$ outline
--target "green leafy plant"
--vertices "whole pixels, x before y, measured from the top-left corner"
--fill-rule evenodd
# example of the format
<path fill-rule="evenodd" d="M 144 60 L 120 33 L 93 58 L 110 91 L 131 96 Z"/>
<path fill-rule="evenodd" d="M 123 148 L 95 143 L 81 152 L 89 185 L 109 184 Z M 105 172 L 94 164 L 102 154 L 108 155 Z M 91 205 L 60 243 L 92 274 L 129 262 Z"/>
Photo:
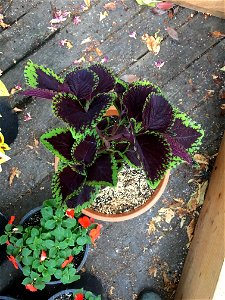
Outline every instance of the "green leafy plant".
<path fill-rule="evenodd" d="M 100 300 L 102 299 L 100 295 L 96 296 L 91 292 L 90 291 L 86 291 L 83 289 L 78 289 L 80 290 L 76 290 L 73 294 L 74 300 Z"/>
<path fill-rule="evenodd" d="M 79 279 L 80 277 L 75 266 L 78 255 L 84 252 L 86 245 L 93 243 L 99 236 L 101 226 L 95 223 L 87 217 L 79 217 L 74 214 L 74 209 L 68 209 L 64 206 L 59 207 L 55 206 L 55 201 L 46 201 L 44 206 L 40 210 L 41 216 L 39 225 L 33 226 L 12 225 L 15 218 L 13 215 L 5 228 L 5 234 L 0 237 L 0 244 L 7 244 L 7 250 L 8 258 L 18 270 L 18 264 L 22 265 L 22 270 L 25 278 L 22 282 L 28 290 L 33 291 L 42 290 L 49 281 L 56 280 L 60 280 L 63 284 L 70 283 Z"/>
<path fill-rule="evenodd" d="M 116 186 L 118 173 L 123 164 L 127 163 L 135 167 L 143 169 L 147 176 L 147 180 L 151 188 L 155 189 L 168 170 L 183 162 L 192 163 L 192 155 L 200 145 L 204 133 L 200 125 L 190 119 L 186 114 L 181 112 L 169 102 L 158 87 L 147 81 L 137 81 L 129 84 L 120 79 L 110 70 L 104 66 L 99 64 L 92 65 L 86 68 L 76 68 L 63 78 L 56 75 L 53 71 L 37 65 L 30 61 L 25 69 L 25 76 L 28 84 L 33 88 L 22 93 L 26 95 L 40 97 L 52 100 L 53 112 L 58 119 L 65 121 L 66 127 L 53 129 L 42 136 L 41 141 L 45 147 L 60 159 L 60 163 L 57 173 L 53 176 L 52 185 L 53 196 L 61 203 L 66 203 L 68 207 L 76 207 L 77 211 L 90 205 L 98 193 L 99 189 L 104 186 Z M 106 116 L 106 112 L 112 104 L 117 108 L 118 116 Z"/>

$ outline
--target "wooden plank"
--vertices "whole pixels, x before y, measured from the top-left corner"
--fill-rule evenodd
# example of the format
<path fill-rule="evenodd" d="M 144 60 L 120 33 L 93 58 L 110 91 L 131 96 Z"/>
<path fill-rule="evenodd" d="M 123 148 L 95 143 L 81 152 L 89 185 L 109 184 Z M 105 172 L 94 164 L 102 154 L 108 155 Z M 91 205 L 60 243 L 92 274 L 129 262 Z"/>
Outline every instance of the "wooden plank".
<path fill-rule="evenodd" d="M 194 235 L 181 277 L 175 297 L 175 300 L 188 299 L 213 299 L 218 300 L 218 298 L 214 298 L 214 295 L 224 260 L 225 255 L 224 248 L 224 234 L 225 192 L 225 135 L 224 135 L 216 162 L 214 166 L 207 193 L 205 199 L 197 224 Z"/>
<path fill-rule="evenodd" d="M 176 1 L 172 1 L 172 2 L 181 6 L 195 10 L 206 13 L 209 13 L 213 15 L 221 18 L 225 18 L 225 1 L 223 0 L 197 0 L 199 1 L 193 0 L 174 0 Z"/>

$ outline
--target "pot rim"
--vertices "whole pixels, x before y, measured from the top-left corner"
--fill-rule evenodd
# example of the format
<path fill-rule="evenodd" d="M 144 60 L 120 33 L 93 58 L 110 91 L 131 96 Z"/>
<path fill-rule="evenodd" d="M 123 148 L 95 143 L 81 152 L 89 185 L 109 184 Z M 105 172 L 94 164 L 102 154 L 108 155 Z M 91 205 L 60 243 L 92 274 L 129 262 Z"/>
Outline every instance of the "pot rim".
<path fill-rule="evenodd" d="M 81 289 L 67 289 L 63 290 L 51 296 L 48 300 L 55 300 L 55 298 L 59 296 L 64 294 L 65 292 L 70 293 L 75 293 L 73 292 L 77 291 Z M 86 290 L 82 290 L 85 292 L 86 292 Z"/>
<path fill-rule="evenodd" d="M 77 273 L 81 270 L 85 263 L 87 259 L 88 253 L 91 245 L 87 244 L 85 246 L 84 254 L 82 259 L 79 265 L 76 269 Z M 36 213 L 36 212 L 41 210 L 42 206 L 40 206 L 30 210 L 20 221 L 19 224 L 22 225 L 31 215 Z M 59 280 L 55 280 L 47 283 L 45 284 L 48 285 L 60 284 L 63 283 Z M 19 267 L 22 272 L 22 268 L 23 270 L 21 263 L 17 261 Z"/>

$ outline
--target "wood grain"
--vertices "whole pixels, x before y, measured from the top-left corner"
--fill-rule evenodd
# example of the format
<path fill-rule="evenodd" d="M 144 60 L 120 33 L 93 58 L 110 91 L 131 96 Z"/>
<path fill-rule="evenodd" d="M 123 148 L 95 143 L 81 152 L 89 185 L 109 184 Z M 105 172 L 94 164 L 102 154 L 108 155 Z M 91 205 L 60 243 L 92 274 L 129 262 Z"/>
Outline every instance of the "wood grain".
<path fill-rule="evenodd" d="M 204 204 L 199 217 L 194 236 L 184 267 L 175 298 L 175 300 L 186 299 L 211 299 L 218 300 L 223 298 L 214 297 L 214 294 L 217 289 L 217 296 L 218 292 L 217 286 L 224 261 L 224 213 L 225 191 L 225 135 L 224 135 L 219 152 L 210 181 Z M 224 291 L 224 284 L 222 292 L 220 284 L 219 291 L 221 295 Z"/>
<path fill-rule="evenodd" d="M 193 0 L 178 0 L 172 2 L 181 6 L 195 10 L 206 13 L 209 13 L 213 15 L 221 18 L 225 18 L 225 1 L 223 0 L 197 0 L 199 1 Z"/>

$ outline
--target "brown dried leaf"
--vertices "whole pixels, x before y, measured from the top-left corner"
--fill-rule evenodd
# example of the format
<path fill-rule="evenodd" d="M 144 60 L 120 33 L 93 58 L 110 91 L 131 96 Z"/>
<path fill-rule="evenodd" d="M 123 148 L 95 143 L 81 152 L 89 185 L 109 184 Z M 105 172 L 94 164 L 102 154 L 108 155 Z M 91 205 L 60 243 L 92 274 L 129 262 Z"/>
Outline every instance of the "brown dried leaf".
<path fill-rule="evenodd" d="M 13 167 L 10 171 L 9 180 L 9 184 L 11 187 L 15 177 L 19 178 L 18 177 L 20 176 L 21 172 L 17 167 Z"/>
<path fill-rule="evenodd" d="M 204 156 L 205 155 L 199 154 L 195 154 L 194 157 L 194 159 L 197 163 L 207 165 L 209 164 L 209 158 Z"/>
<path fill-rule="evenodd" d="M 192 219 L 188 226 L 187 227 L 187 233 L 189 242 L 191 242 L 191 241 L 193 238 L 194 231 L 196 222 L 195 219 Z"/>
<path fill-rule="evenodd" d="M 225 104 L 223 104 L 220 106 L 221 110 L 221 114 L 224 115 L 225 115 Z"/>
<path fill-rule="evenodd" d="M 121 79 L 128 83 L 131 83 L 140 79 L 135 75 L 131 74 L 126 74 L 122 76 L 121 75 Z"/>
<path fill-rule="evenodd" d="M 225 34 L 220 32 L 221 31 L 215 31 L 210 33 L 212 37 L 217 38 L 221 38 L 225 37 Z"/>
<path fill-rule="evenodd" d="M 159 53 L 160 49 L 160 44 L 162 40 L 162 39 L 160 36 L 159 38 L 156 32 L 155 36 L 149 36 L 148 34 L 144 34 L 142 37 L 142 39 L 145 43 L 146 44 L 149 51 L 154 53 L 156 55 Z"/>
<path fill-rule="evenodd" d="M 15 107 L 13 109 L 14 112 L 19 112 L 24 111 L 22 109 Z"/>
<path fill-rule="evenodd" d="M 158 271 L 156 267 L 151 267 L 148 269 L 148 273 L 150 276 L 155 278 L 157 274 L 157 270 Z"/>
<path fill-rule="evenodd" d="M 100 16 L 99 21 L 101 21 L 105 19 L 108 15 L 108 12 L 106 11 L 102 12 L 104 13 L 100 12 Z"/>
<path fill-rule="evenodd" d="M 91 0 L 84 0 L 85 5 L 89 8 L 91 5 Z"/>
<path fill-rule="evenodd" d="M 103 54 L 101 50 L 97 47 L 96 46 L 95 50 L 98 56 L 102 56 Z"/>
<path fill-rule="evenodd" d="M 109 292 L 108 292 L 110 296 L 112 296 L 114 292 L 115 288 L 114 286 L 111 286 Z"/>
<path fill-rule="evenodd" d="M 176 288 L 176 284 L 172 281 L 170 280 L 166 272 L 163 272 L 162 275 L 163 275 L 163 279 L 165 288 L 163 288 L 167 291 L 170 291 L 175 289 Z"/>
<path fill-rule="evenodd" d="M 208 186 L 208 181 L 204 181 L 204 182 L 198 184 L 197 190 L 192 194 L 190 199 L 187 204 L 187 207 L 191 213 L 192 212 L 196 210 L 196 209 L 204 203 L 205 196 L 206 190 Z"/>
<path fill-rule="evenodd" d="M 178 41 L 179 40 L 177 31 L 173 28 L 171 27 L 167 27 L 166 30 L 171 38 Z"/>
<path fill-rule="evenodd" d="M 150 235 L 154 233 L 156 231 L 155 222 L 151 220 L 148 227 L 148 234 Z"/>
<path fill-rule="evenodd" d="M 116 2 L 108 2 L 110 3 L 106 3 L 104 6 L 105 9 L 108 10 L 115 10 L 116 8 Z"/>
<path fill-rule="evenodd" d="M 175 216 L 175 212 L 170 208 L 161 208 L 158 212 L 160 216 L 162 216 L 167 223 L 169 224 L 174 217 Z"/>

